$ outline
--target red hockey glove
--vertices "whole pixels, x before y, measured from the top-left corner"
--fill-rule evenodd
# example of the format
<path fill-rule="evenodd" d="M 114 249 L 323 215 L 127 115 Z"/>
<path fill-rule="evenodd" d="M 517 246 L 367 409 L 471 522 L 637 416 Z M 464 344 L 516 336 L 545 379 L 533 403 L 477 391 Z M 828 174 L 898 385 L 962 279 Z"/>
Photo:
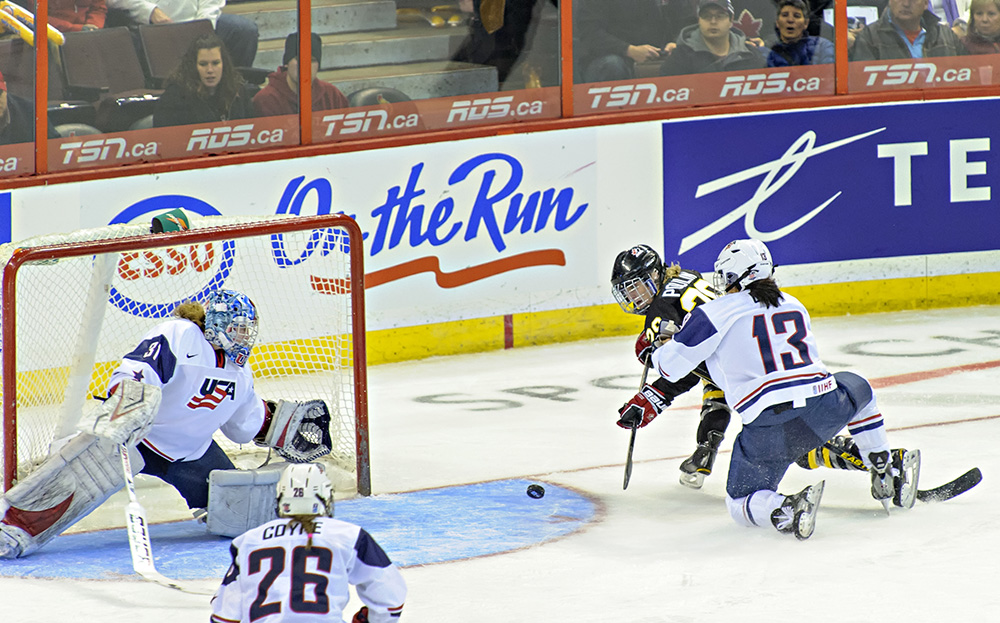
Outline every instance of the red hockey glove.
<path fill-rule="evenodd" d="M 646 366 L 654 349 L 653 345 L 646 335 L 644 330 L 638 337 L 635 343 L 635 353 L 640 363 Z"/>
<path fill-rule="evenodd" d="M 663 393 L 650 384 L 646 384 L 636 395 L 619 410 L 620 418 L 617 423 L 618 426 L 627 429 L 645 426 L 664 410 L 670 403 Z"/>
<path fill-rule="evenodd" d="M 352 623 L 368 623 L 368 610 L 367 606 L 364 606 L 355 614 L 352 620 Z"/>

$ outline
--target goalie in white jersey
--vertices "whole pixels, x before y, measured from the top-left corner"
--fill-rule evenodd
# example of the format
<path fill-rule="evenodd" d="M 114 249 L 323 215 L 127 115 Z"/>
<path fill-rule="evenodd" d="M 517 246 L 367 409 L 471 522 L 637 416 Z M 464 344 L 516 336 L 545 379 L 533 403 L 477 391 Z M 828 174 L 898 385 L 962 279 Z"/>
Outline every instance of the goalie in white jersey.
<path fill-rule="evenodd" d="M 40 467 L 0 498 L 0 557 L 20 557 L 36 550 L 97 507 L 124 485 L 118 452 L 122 444 L 138 454 L 133 460 L 141 466 L 141 473 L 155 476 L 174 486 L 198 516 L 209 504 L 209 474 L 214 470 L 233 470 L 233 463 L 212 437 L 218 429 L 234 442 L 274 447 L 283 458 L 299 462 L 312 460 L 331 452 L 329 407 L 320 399 L 306 402 L 264 401 L 254 390 L 252 373 L 245 367 L 258 331 L 258 313 L 251 299 L 233 290 L 216 290 L 204 304 L 189 301 L 178 305 L 173 318 L 155 326 L 142 337 L 137 347 L 124 356 L 108 383 L 109 399 L 95 422 L 84 422 L 79 433 L 56 446 Z M 126 410 L 130 418 L 119 417 Z"/>
<path fill-rule="evenodd" d="M 359 598 L 365 605 L 352 617 L 352 623 L 387 623 L 399 621 L 407 590 L 401 573 L 374 539 L 359 526 L 333 518 L 333 495 L 331 483 L 319 464 L 297 464 L 284 469 L 276 491 L 279 518 L 238 536 L 230 546 L 232 563 L 212 601 L 211 623 L 315 623 L 322 621 L 341 623 L 350 598 L 349 585 L 354 585 Z"/>
<path fill-rule="evenodd" d="M 919 451 L 890 450 L 883 422 L 869 381 L 851 372 L 830 373 L 819 357 L 807 310 L 797 299 L 781 291 L 772 277 L 773 265 L 768 248 L 758 240 L 737 240 L 724 247 L 715 264 L 715 288 L 727 294 L 693 309 L 670 341 L 654 351 L 652 361 L 662 377 L 676 383 L 704 360 L 713 380 L 723 389 L 733 409 L 743 418 L 743 428 L 734 443 L 727 483 L 727 505 L 735 521 L 746 526 L 772 525 L 803 540 L 812 534 L 824 483 L 807 487 L 796 495 L 784 496 L 775 491 L 790 464 L 827 441 L 846 426 L 872 476 L 872 495 L 887 507 L 890 499 L 899 507 L 913 507 L 919 472 Z"/>

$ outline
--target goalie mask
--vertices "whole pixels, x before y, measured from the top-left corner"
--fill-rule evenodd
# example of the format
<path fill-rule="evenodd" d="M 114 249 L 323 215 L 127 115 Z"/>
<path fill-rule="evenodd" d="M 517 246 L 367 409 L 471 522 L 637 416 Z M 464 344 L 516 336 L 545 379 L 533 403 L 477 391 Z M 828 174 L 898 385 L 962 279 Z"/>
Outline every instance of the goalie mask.
<path fill-rule="evenodd" d="M 249 357 L 258 333 L 258 314 L 255 306 L 248 296 L 232 290 L 219 290 L 211 294 L 205 306 L 206 310 L 204 334 L 209 343 L 225 352 L 229 359 L 238 365 L 243 366 Z"/>
<path fill-rule="evenodd" d="M 773 273 L 773 262 L 769 251 L 764 243 L 758 240 L 747 239 L 733 241 L 724 248 L 715 263 L 713 280 L 715 288 L 721 292 L 727 292 L 734 287 L 736 291 L 744 290 L 750 283 L 770 278 Z"/>
<path fill-rule="evenodd" d="M 332 517 L 334 504 L 333 487 L 321 464 L 310 463 L 290 465 L 284 469 L 276 487 L 277 510 L 280 517 L 319 515 Z"/>
<path fill-rule="evenodd" d="M 621 307 L 626 313 L 643 314 L 653 301 L 659 290 L 663 273 L 663 264 L 658 254 L 649 245 L 637 245 L 618 254 L 615 260 L 611 279 L 613 295 Z"/>

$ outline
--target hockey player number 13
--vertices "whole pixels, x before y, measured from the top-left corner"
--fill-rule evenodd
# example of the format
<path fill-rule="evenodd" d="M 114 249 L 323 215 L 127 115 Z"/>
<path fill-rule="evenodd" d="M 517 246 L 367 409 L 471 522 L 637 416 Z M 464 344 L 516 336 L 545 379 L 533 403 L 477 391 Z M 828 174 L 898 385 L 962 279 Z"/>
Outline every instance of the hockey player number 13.
<path fill-rule="evenodd" d="M 806 328 L 803 316 L 799 311 L 789 311 L 774 314 L 771 318 L 771 327 L 775 337 L 789 333 L 789 324 L 792 328 L 791 334 L 786 337 L 785 341 L 796 350 L 799 356 L 797 361 L 794 352 L 780 352 L 780 361 L 783 370 L 791 370 L 812 364 L 808 351 L 808 346 L 804 341 L 806 334 Z M 772 335 L 769 331 L 766 315 L 758 315 L 753 317 L 753 327 L 752 332 L 757 341 L 765 373 L 770 374 L 778 370 L 772 346 Z"/>

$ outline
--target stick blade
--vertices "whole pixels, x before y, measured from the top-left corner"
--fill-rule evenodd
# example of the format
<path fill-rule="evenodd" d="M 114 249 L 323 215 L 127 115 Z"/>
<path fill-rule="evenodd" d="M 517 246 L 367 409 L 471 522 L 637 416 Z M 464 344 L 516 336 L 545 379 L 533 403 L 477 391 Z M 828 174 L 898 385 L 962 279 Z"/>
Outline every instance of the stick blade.
<path fill-rule="evenodd" d="M 917 499 L 923 502 L 939 502 L 949 500 L 969 490 L 979 484 L 982 479 L 982 474 L 980 469 L 977 467 L 971 469 L 957 478 L 936 488 L 925 490 L 918 490 L 917 495 Z"/>

